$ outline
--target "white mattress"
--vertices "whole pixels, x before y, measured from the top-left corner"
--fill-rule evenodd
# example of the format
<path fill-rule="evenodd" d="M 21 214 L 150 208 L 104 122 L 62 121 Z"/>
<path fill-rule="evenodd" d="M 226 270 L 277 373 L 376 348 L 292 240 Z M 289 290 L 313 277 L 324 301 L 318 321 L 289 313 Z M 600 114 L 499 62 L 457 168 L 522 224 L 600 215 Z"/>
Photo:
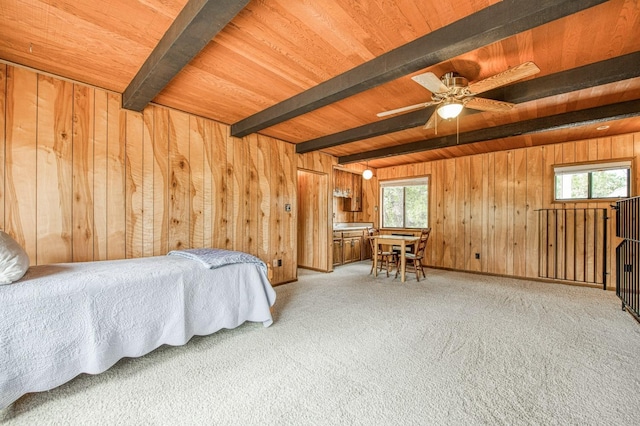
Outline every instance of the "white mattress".
<path fill-rule="evenodd" d="M 141 356 L 164 344 L 183 345 L 194 335 L 207 335 L 224 328 L 232 329 L 247 321 L 262 322 L 266 328 L 273 323 L 269 307 L 275 302 L 275 294 L 260 264 L 235 264 L 216 269 L 207 269 L 197 262 L 177 256 L 159 256 L 139 259 L 32 266 L 19 282 L 0 287 L 0 409 L 5 408 L 25 393 L 49 390 L 66 382 L 81 373 L 97 374 L 107 370 L 121 358 Z"/>

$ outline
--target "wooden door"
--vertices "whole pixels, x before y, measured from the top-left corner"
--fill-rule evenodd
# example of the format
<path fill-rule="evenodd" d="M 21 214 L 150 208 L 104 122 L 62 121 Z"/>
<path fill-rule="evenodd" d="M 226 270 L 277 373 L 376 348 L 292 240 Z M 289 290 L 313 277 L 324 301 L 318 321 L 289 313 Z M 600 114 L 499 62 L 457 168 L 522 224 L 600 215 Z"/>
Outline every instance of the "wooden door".
<path fill-rule="evenodd" d="M 298 170 L 298 229 L 297 242 L 298 266 L 315 270 L 326 271 L 331 270 L 329 249 L 330 245 L 329 236 L 328 198 L 329 184 L 328 174 Z"/>

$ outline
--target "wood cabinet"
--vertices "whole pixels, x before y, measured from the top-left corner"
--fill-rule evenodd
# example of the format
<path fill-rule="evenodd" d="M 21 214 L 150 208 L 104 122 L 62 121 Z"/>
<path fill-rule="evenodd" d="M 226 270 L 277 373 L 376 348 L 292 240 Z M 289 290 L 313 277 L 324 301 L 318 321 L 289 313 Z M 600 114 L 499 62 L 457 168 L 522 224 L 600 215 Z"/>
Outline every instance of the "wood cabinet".
<path fill-rule="evenodd" d="M 333 196 L 343 199 L 342 205 L 343 211 L 356 212 L 362 211 L 362 178 L 360 174 L 345 171 L 338 169 L 334 169 L 333 175 L 334 179 Z"/>
<path fill-rule="evenodd" d="M 342 232 L 336 231 L 334 232 L 333 247 L 333 266 L 335 266 L 363 260 L 371 257 L 370 250 L 365 249 L 369 243 L 368 239 L 364 238 L 364 231 L 354 231 Z"/>
<path fill-rule="evenodd" d="M 362 237 L 360 236 L 358 237 L 351 237 L 343 239 L 343 264 L 360 261 L 362 252 L 361 248 L 362 246 Z"/>
<path fill-rule="evenodd" d="M 345 211 L 358 212 L 362 211 L 362 179 L 361 175 L 351 173 L 350 182 L 351 193 L 351 197 L 343 199 L 343 210 Z"/>
<path fill-rule="evenodd" d="M 343 239 L 343 260 L 342 264 L 345 264 L 353 262 L 352 255 L 352 244 L 351 239 Z"/>
<path fill-rule="evenodd" d="M 341 198 L 350 198 L 352 195 L 352 173 L 337 169 L 334 169 L 333 173 L 334 181 L 334 185 L 333 196 Z"/>
<path fill-rule="evenodd" d="M 337 239 L 334 232 L 333 247 L 333 266 L 343 265 L 343 241 L 340 232 L 340 237 L 338 238 Z"/>

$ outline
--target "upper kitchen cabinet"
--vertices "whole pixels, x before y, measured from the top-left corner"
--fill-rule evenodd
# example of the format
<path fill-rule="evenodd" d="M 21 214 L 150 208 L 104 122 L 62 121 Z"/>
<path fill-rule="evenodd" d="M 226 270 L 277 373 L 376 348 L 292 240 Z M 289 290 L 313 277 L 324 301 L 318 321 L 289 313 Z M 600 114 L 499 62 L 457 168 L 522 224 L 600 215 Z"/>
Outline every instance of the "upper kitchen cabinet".
<path fill-rule="evenodd" d="M 358 212 L 362 210 L 362 178 L 360 174 L 350 172 L 338 169 L 334 169 L 334 189 L 333 193 L 334 197 L 343 198 L 343 211 Z"/>
<path fill-rule="evenodd" d="M 351 197 L 343 199 L 343 210 L 345 211 L 358 212 L 362 211 L 362 178 L 360 174 L 350 173 Z"/>
<path fill-rule="evenodd" d="M 334 188 L 333 193 L 334 197 L 345 198 L 350 198 L 352 195 L 352 184 L 351 179 L 352 173 L 337 169 L 334 169 L 333 172 L 334 184 Z"/>

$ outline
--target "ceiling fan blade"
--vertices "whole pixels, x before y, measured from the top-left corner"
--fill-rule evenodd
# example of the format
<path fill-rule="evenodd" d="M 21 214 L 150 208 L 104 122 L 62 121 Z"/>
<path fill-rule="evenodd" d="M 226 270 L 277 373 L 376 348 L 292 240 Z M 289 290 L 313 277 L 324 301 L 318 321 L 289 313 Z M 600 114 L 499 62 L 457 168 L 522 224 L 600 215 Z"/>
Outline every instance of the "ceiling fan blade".
<path fill-rule="evenodd" d="M 540 72 L 540 69 L 532 62 L 526 62 L 482 80 L 469 84 L 468 89 L 474 94 L 478 94 L 498 87 L 503 86 L 522 79 L 536 74 Z"/>
<path fill-rule="evenodd" d="M 436 75 L 430 72 L 418 75 L 412 77 L 412 81 L 413 80 L 421 85 L 426 88 L 433 93 L 441 93 L 446 92 L 450 89 L 445 85 L 442 82 Z"/>
<path fill-rule="evenodd" d="M 423 128 L 424 129 L 429 129 L 434 127 L 437 117 L 437 110 L 433 112 L 433 113 L 425 124 Z"/>
<path fill-rule="evenodd" d="M 477 97 L 475 97 L 466 102 L 465 107 L 482 111 L 498 112 L 511 110 L 515 105 L 515 104 L 507 102 Z"/>
<path fill-rule="evenodd" d="M 423 108 L 429 106 L 433 104 L 433 102 L 424 102 L 426 103 L 421 103 L 403 107 L 392 110 L 382 112 L 377 114 L 378 117 L 383 117 L 408 111 L 410 111 L 416 109 Z"/>

